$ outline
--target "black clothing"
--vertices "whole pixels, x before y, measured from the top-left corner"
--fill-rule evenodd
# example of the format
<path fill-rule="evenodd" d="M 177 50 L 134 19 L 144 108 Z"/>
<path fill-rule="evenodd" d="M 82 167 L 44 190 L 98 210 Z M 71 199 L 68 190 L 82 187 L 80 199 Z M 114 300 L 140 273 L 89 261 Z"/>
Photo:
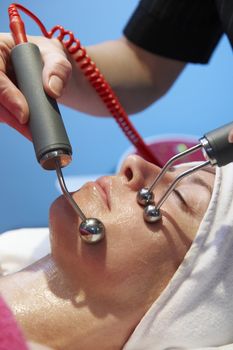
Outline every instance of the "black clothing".
<path fill-rule="evenodd" d="M 233 0 L 141 0 L 138 6 L 124 29 L 124 35 L 132 42 L 142 48 L 150 52 L 182 61 L 189 62 L 206 63 L 209 59 L 223 33 L 226 33 L 233 48 Z"/>

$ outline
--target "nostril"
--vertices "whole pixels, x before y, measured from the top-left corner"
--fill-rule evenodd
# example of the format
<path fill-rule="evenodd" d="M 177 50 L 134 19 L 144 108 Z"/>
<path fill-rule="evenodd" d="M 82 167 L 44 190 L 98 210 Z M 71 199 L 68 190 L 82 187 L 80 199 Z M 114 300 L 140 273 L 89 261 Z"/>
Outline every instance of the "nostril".
<path fill-rule="evenodd" d="M 127 167 L 125 170 L 125 175 L 128 181 L 131 181 L 133 177 L 133 173 L 130 167 Z"/>
<path fill-rule="evenodd" d="M 131 190 L 136 191 L 137 191 L 142 187 L 144 187 L 146 176 L 147 178 L 148 172 L 148 167 L 152 167 L 150 163 L 149 162 L 147 166 L 147 162 L 140 157 L 136 155 L 129 155 L 124 161 L 120 170 L 120 174 L 123 176 L 124 182 L 127 186 L 129 186 Z"/>

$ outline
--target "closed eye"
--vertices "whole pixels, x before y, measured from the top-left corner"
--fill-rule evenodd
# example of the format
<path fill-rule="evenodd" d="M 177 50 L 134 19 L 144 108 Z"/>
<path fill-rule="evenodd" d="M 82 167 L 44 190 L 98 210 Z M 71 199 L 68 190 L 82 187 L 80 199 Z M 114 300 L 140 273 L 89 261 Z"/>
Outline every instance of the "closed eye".
<path fill-rule="evenodd" d="M 184 198 L 181 194 L 177 189 L 173 189 L 173 191 L 179 199 L 183 205 L 187 208 L 189 208 L 187 203 Z"/>
<path fill-rule="evenodd" d="M 196 208 L 193 202 L 193 199 L 190 198 L 187 202 L 185 199 L 186 195 L 185 198 L 180 191 L 175 188 L 176 189 L 173 189 L 174 194 L 175 194 L 178 199 L 180 203 L 180 206 L 183 211 L 192 215 L 195 215 L 196 211 Z"/>

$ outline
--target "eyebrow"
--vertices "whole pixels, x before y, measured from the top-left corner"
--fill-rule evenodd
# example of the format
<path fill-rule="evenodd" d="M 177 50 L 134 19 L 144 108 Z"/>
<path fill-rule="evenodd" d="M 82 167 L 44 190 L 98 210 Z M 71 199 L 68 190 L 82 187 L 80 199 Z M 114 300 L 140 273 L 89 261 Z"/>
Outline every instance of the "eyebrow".
<path fill-rule="evenodd" d="M 198 173 L 194 174 L 196 175 L 191 178 L 191 182 L 195 184 L 201 185 L 201 186 L 206 188 L 209 192 L 210 196 L 212 193 L 213 188 L 198 175 Z M 215 169 L 211 168 L 210 168 L 203 169 L 205 168 L 199 170 L 204 171 L 212 174 L 215 175 Z"/>
<path fill-rule="evenodd" d="M 212 166 L 206 166 L 208 167 L 204 167 L 199 170 L 202 171 L 203 171 L 214 174 L 215 176 L 216 172 L 216 168 Z"/>

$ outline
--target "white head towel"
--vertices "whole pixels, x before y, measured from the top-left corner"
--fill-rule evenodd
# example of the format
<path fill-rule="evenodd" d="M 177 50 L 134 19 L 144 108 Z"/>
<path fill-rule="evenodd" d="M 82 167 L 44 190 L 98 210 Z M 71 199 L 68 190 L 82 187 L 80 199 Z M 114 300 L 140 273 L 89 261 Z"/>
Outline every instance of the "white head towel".
<path fill-rule="evenodd" d="M 224 349 L 233 349 L 233 334 L 233 163 L 224 167 L 216 169 L 215 183 L 211 200 L 193 243 L 181 265 L 164 291 L 151 307 L 138 325 L 123 350 L 153 350 L 176 349 L 210 349 L 223 346 Z"/>

